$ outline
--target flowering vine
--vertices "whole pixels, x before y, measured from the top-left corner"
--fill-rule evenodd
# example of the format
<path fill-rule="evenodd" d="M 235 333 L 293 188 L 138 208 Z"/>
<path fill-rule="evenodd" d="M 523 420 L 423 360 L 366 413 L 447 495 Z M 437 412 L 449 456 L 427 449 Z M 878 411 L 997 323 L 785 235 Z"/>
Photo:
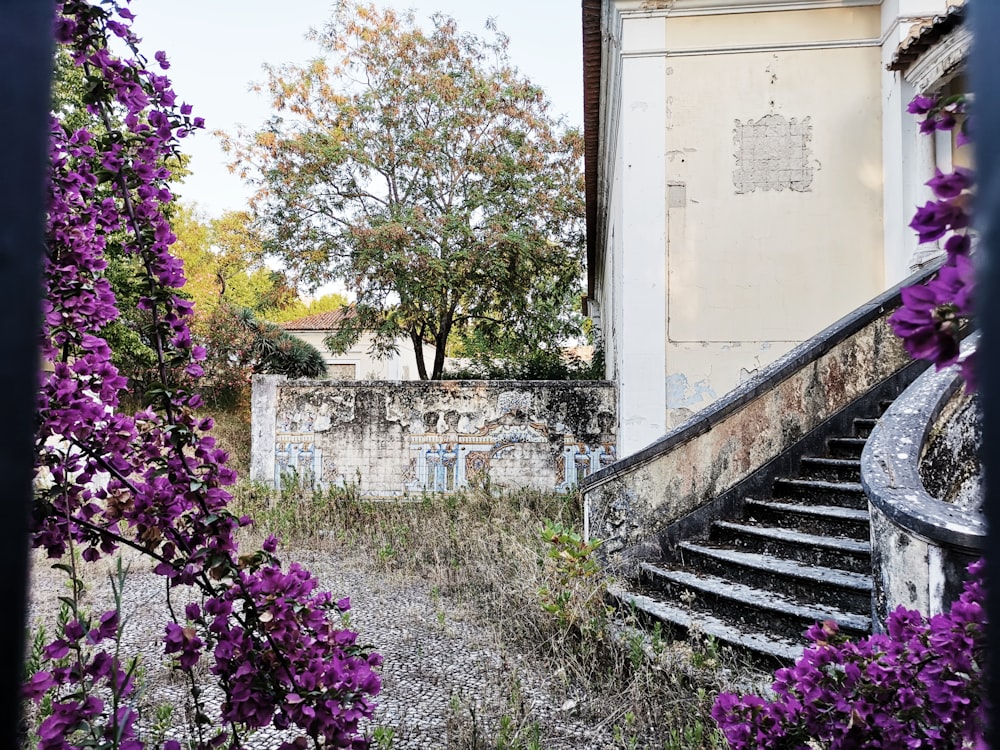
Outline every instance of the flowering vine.
<path fill-rule="evenodd" d="M 986 748 L 984 736 L 988 708 L 982 671 L 985 654 L 985 615 L 981 560 L 969 568 L 970 579 L 948 613 L 926 619 L 918 612 L 899 607 L 887 619 L 887 632 L 852 642 L 838 632 L 834 621 L 811 626 L 806 635 L 813 642 L 793 667 L 777 670 L 773 687 L 776 698 L 770 702 L 756 696 L 720 695 L 712 711 L 732 750 L 767 748 L 849 750 L 856 748 L 910 749 L 915 748 Z"/>
<path fill-rule="evenodd" d="M 297 729 L 301 738 L 283 747 L 367 747 L 358 723 L 373 714 L 381 657 L 357 643 L 357 634 L 342 625 L 351 602 L 318 591 L 314 576 L 297 564 L 281 567 L 274 537 L 252 554 L 240 554 L 233 534 L 251 521 L 226 509 L 235 475 L 210 434 L 213 420 L 196 416 L 200 396 L 176 379 L 178 371 L 191 383 L 202 374 L 203 349 L 195 344 L 188 329 L 193 307 L 177 293 L 185 282 L 182 264 L 169 253 L 174 239 L 165 211 L 172 200 L 167 164 L 177 157 L 178 141 L 204 126 L 189 104 L 178 102 L 167 77 L 150 69 L 137 47 L 131 10 L 108 3 L 66 0 L 58 4 L 54 34 L 85 74 L 85 105 L 97 127 L 74 129 L 52 117 L 42 350 L 49 365 L 39 387 L 33 544 L 55 558 L 72 551 L 91 563 L 127 546 L 151 558 L 167 585 L 170 620 L 164 628 L 164 650 L 187 678 L 195 707 L 196 747 L 241 747 L 246 729 L 268 726 Z M 39 748 L 143 748 L 130 698 L 134 690 L 133 668 L 109 644 L 121 633 L 117 609 L 92 617 L 79 608 L 75 553 L 64 567 L 73 580 L 68 617 L 43 653 L 43 665 L 26 681 L 25 695 L 37 701 L 48 695 L 50 709 L 37 728 Z M 111 363 L 111 351 L 100 330 L 118 316 L 114 294 L 103 272 L 111 249 L 137 257 L 147 291 L 138 303 L 148 322 L 144 335 L 156 353 L 159 381 L 145 394 L 148 407 L 132 415 L 119 410 L 126 379 Z M 219 716 L 209 716 L 194 670 L 204 660 L 224 694 Z M 178 613 L 169 594 L 175 586 L 194 587 L 200 597 Z M 161 72 L 170 64 L 159 51 L 154 57 Z M 173 739 L 164 748 L 180 748 Z"/>
<path fill-rule="evenodd" d="M 927 182 L 935 198 L 918 209 L 910 225 L 918 234 L 920 243 L 943 242 L 947 257 L 940 270 L 930 281 L 902 289 L 902 306 L 889 319 L 895 333 L 903 339 L 904 346 L 912 357 L 933 362 L 938 369 L 960 362 L 960 339 L 968 330 L 973 312 L 974 272 L 971 256 L 972 245 L 969 231 L 974 172 L 958 166 L 952 173 L 944 174 L 937 170 L 934 178 Z M 946 98 L 918 96 L 907 107 L 911 113 L 924 116 L 919 129 L 926 135 L 938 130 L 951 131 L 958 127 L 956 142 L 960 145 L 968 142 L 965 95 Z M 961 359 L 961 373 L 971 391 L 975 388 L 974 352 Z"/>

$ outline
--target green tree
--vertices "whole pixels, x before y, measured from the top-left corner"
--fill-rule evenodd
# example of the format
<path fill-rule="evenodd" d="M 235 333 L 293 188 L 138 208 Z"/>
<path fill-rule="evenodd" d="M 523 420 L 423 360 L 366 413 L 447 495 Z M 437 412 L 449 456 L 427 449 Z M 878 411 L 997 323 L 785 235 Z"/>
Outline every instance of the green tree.
<path fill-rule="evenodd" d="M 579 317 L 566 313 L 578 305 L 583 258 L 583 208 L 582 137 L 550 116 L 548 98 L 509 63 L 506 38 L 491 26 L 489 40 L 459 31 L 453 18 L 435 14 L 430 31 L 421 29 L 413 15 L 340 0 L 323 30 L 310 34 L 326 54 L 305 66 L 269 67 L 267 87 L 276 113 L 260 130 L 223 140 L 243 175 L 259 187 L 254 204 L 268 251 L 280 257 L 293 277 L 308 288 L 339 278 L 354 295 L 357 313 L 327 341 L 333 351 L 344 351 L 365 330 L 373 332 L 375 353 L 391 352 L 402 335 L 413 341 L 420 378 L 441 378 L 446 349 L 452 336 L 492 342 L 509 357 L 530 352 L 543 343 L 553 348 L 578 329 Z M 429 367 L 421 353 L 424 340 L 435 343 L 436 355 Z"/>
<path fill-rule="evenodd" d="M 250 408 L 251 378 L 254 374 L 280 374 L 292 378 L 322 378 L 326 376 L 326 364 L 320 351 L 310 344 L 289 334 L 276 324 L 258 319 L 250 309 L 233 305 L 224 301 L 213 308 L 205 318 L 202 337 L 207 355 L 204 365 L 205 375 L 198 388 L 209 406 L 240 411 Z"/>
<path fill-rule="evenodd" d="M 282 273 L 266 267 L 261 243 L 245 212 L 228 212 L 217 219 L 209 219 L 190 206 L 178 205 L 171 215 L 172 228 L 177 238 L 171 251 L 184 262 L 187 282 L 181 291 L 195 303 L 195 316 L 191 330 L 207 351 L 200 391 L 212 407 L 244 409 L 249 405 L 250 379 L 254 373 L 283 374 L 292 378 L 325 376 L 325 365 L 322 354 L 313 346 L 290 335 L 266 318 L 307 307 Z"/>
<path fill-rule="evenodd" d="M 194 301 L 199 314 L 206 318 L 222 301 L 234 307 L 246 308 L 263 317 L 270 317 L 270 313 L 301 304 L 296 291 L 282 272 L 268 268 L 264 263 L 264 252 L 262 242 L 252 226 L 249 213 L 231 211 L 214 220 L 206 217 L 193 208 L 178 204 L 171 217 L 172 228 L 178 239 L 171 250 L 184 261 L 187 280 L 184 291 Z"/>

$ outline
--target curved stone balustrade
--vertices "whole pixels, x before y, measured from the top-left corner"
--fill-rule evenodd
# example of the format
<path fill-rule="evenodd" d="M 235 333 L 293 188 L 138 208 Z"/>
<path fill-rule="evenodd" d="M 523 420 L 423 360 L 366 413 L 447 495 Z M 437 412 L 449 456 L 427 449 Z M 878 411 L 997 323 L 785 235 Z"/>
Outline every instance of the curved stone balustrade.
<path fill-rule="evenodd" d="M 967 565 L 981 555 L 986 539 L 985 520 L 979 508 L 978 465 L 973 448 L 978 438 L 978 414 L 974 404 L 970 405 L 956 367 L 936 372 L 932 367 L 922 375 L 891 405 L 874 428 L 862 454 L 862 482 L 871 506 L 872 561 L 874 578 L 873 625 L 884 623 L 887 614 L 899 604 L 931 615 L 943 611 L 959 593 Z M 963 352 L 975 346 L 976 333 L 963 345 Z M 933 487 L 937 496 L 932 496 L 924 483 Z"/>

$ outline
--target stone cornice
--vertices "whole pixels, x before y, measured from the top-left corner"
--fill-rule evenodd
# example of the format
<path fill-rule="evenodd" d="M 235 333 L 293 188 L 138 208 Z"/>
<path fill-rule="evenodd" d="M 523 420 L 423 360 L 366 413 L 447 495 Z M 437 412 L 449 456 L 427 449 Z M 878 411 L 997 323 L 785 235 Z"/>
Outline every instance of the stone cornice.
<path fill-rule="evenodd" d="M 972 36 L 971 31 L 967 26 L 960 26 L 920 55 L 904 74 L 904 78 L 920 92 L 930 91 L 938 87 L 964 66 L 970 50 Z"/>
<path fill-rule="evenodd" d="M 616 0 L 615 4 L 623 15 L 639 15 L 647 17 L 666 16 L 689 16 L 763 12 L 771 11 L 807 10 L 879 5 L 882 0 Z"/>

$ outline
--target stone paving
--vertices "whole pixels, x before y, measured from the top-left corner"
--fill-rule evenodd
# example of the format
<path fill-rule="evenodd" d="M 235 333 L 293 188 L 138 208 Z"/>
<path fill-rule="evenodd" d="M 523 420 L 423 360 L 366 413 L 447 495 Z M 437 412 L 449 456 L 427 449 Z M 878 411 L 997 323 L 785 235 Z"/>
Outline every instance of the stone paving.
<path fill-rule="evenodd" d="M 352 603 L 351 626 L 359 632 L 361 642 L 373 644 L 384 657 L 383 686 L 373 727 L 392 738 L 378 747 L 396 750 L 495 747 L 500 717 L 507 716 L 516 727 L 538 722 L 540 748 L 614 748 L 609 721 L 587 722 L 575 713 L 586 700 L 561 689 L 529 656 L 500 648 L 493 630 L 465 606 L 441 596 L 424 580 L 375 573 L 324 553 L 302 552 L 296 556 L 335 597 L 350 596 Z M 144 653 L 146 705 L 172 704 L 176 723 L 183 723 L 186 687 L 179 677 L 157 666 L 162 660 L 159 639 L 167 613 L 164 582 L 138 562 L 130 572 L 122 604 L 127 621 L 122 645 L 126 651 Z M 33 618 L 50 615 L 63 575 L 49 570 L 45 560 L 37 561 L 33 584 Z M 282 738 L 277 731 L 261 730 L 250 739 L 247 746 L 264 750 L 277 747 Z M 106 585 L 95 580 L 89 594 L 94 611 L 103 611 Z M 208 702 L 218 702 L 218 692 L 210 689 L 205 692 Z M 182 611 L 184 603 L 173 593 L 175 610 Z"/>

